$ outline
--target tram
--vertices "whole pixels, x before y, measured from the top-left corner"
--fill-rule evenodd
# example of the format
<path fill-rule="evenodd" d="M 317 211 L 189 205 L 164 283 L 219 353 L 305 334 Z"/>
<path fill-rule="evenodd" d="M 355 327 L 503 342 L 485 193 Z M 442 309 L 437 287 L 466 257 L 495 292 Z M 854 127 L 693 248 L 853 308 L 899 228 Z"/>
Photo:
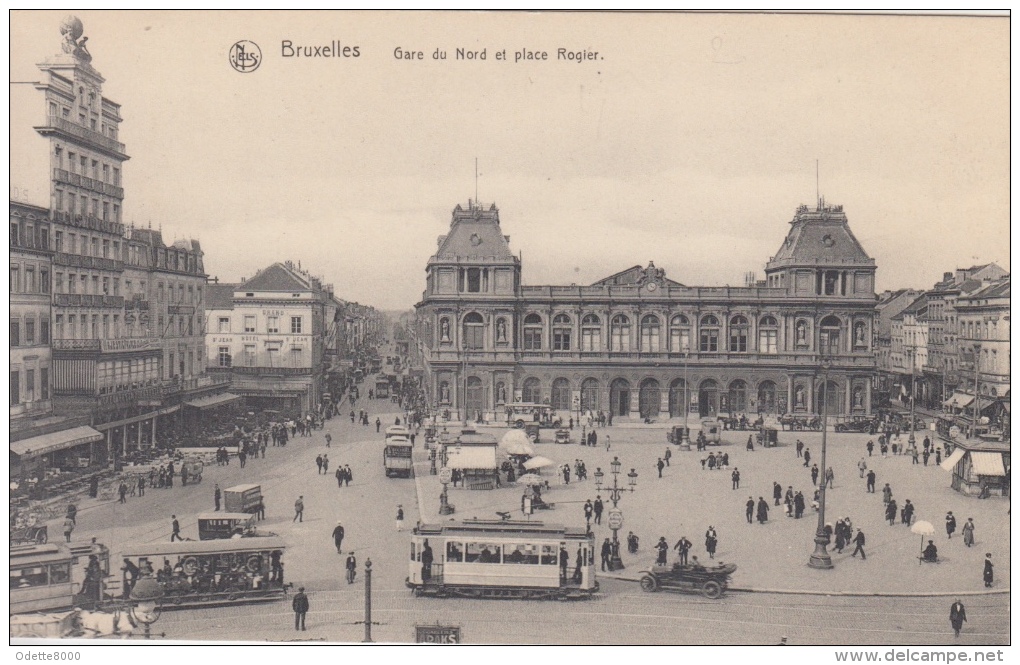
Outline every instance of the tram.
<path fill-rule="evenodd" d="M 399 476 L 410 478 L 413 472 L 412 445 L 408 439 L 401 437 L 389 437 L 386 441 L 383 452 L 383 461 L 386 477 Z"/>
<path fill-rule="evenodd" d="M 15 546 L 11 547 L 9 553 L 10 579 L 10 614 L 52 611 L 71 608 L 74 603 L 75 588 L 79 585 L 72 580 L 72 567 L 76 560 L 68 547 L 62 543 Z"/>
<path fill-rule="evenodd" d="M 283 540 L 273 535 L 256 538 L 242 538 L 138 544 L 125 546 L 122 556 L 138 567 L 141 575 L 153 575 L 164 590 L 163 606 L 168 607 L 236 603 L 277 599 L 286 595 L 288 585 L 284 584 L 282 558 L 286 547 Z"/>
<path fill-rule="evenodd" d="M 464 520 L 416 527 L 412 533 L 409 572 L 406 584 L 417 596 L 491 598 L 568 599 L 588 599 L 600 588 L 595 577 L 595 537 L 581 528 L 567 527 L 528 521 L 509 521 Z"/>

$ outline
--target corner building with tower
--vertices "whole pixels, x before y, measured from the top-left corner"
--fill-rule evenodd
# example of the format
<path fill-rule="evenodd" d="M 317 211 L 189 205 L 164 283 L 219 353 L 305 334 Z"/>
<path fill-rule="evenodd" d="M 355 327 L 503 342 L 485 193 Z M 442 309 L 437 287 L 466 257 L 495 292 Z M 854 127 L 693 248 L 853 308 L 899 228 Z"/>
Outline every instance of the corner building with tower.
<path fill-rule="evenodd" d="M 448 233 L 438 238 L 438 249 L 426 265 L 426 290 L 416 308 L 417 343 L 424 361 L 426 391 L 437 410 L 472 419 L 501 420 L 510 401 L 548 403 L 565 418 L 580 411 L 611 412 L 617 421 L 690 417 L 800 414 L 869 415 L 876 368 L 873 339 L 876 319 L 875 264 L 852 233 L 842 206 L 799 206 L 779 250 L 766 262 L 765 279 L 742 287 L 689 286 L 667 278 L 662 268 L 636 265 L 586 286 L 523 286 L 521 260 L 511 252 L 496 206 L 455 207 Z"/>

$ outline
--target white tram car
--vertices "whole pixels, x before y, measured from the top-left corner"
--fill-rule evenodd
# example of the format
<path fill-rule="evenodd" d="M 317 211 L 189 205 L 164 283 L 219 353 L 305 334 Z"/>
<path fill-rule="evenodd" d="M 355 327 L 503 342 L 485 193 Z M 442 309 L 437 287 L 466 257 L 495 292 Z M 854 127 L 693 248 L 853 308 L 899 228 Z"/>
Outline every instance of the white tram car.
<path fill-rule="evenodd" d="M 523 521 L 463 520 L 444 523 L 419 525 L 412 533 L 409 572 L 406 584 L 418 596 L 452 596 L 493 598 L 576 599 L 590 598 L 599 588 L 595 575 L 596 555 L 594 537 L 583 529 Z M 431 565 L 423 565 L 423 552 L 427 563 L 431 553 Z"/>

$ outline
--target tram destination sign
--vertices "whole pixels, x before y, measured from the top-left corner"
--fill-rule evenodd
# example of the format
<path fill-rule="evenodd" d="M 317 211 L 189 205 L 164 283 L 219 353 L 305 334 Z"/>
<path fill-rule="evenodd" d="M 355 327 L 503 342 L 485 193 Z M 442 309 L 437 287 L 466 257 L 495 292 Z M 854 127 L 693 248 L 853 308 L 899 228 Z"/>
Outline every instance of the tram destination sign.
<path fill-rule="evenodd" d="M 415 625 L 415 643 L 436 644 L 462 644 L 460 626 L 446 626 L 435 624 L 437 625 Z"/>

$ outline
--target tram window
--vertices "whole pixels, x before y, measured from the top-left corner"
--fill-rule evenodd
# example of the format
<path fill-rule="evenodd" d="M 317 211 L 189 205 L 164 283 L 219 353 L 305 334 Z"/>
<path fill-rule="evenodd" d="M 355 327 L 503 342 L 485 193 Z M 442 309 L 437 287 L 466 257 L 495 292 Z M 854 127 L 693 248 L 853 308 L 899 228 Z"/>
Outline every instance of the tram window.
<path fill-rule="evenodd" d="M 410 559 L 412 561 L 416 561 L 416 544 L 415 542 L 411 542 Z"/>
<path fill-rule="evenodd" d="M 50 566 L 49 575 L 49 584 L 58 584 L 67 583 L 70 579 L 70 564 L 55 564 Z"/>
<path fill-rule="evenodd" d="M 506 545 L 507 549 L 504 553 L 504 563 L 517 564 L 538 564 L 539 560 L 538 548 L 536 545 L 524 544 L 517 544 L 515 545 Z"/>
<path fill-rule="evenodd" d="M 15 569 L 10 570 L 10 588 L 21 588 L 47 585 L 47 572 L 45 567 L 31 567 L 33 568 Z"/>
<path fill-rule="evenodd" d="M 458 543 L 452 542 L 448 542 L 447 547 L 446 562 L 463 562 L 464 559 L 462 546 Z"/>
<path fill-rule="evenodd" d="M 541 565 L 557 565 L 558 561 L 558 549 L 553 545 L 542 545 L 541 554 Z"/>
<path fill-rule="evenodd" d="M 465 546 L 465 562 L 490 563 L 501 563 L 500 550 L 500 546 L 487 543 L 468 542 Z"/>

